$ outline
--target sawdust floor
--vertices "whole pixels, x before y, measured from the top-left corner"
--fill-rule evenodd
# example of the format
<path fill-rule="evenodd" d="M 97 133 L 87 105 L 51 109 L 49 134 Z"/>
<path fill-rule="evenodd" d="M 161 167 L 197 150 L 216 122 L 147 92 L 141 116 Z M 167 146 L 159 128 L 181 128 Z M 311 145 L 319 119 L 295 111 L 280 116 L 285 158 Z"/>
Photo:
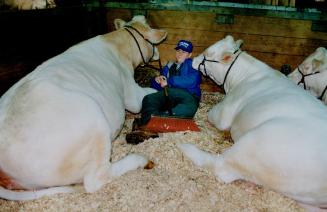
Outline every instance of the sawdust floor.
<path fill-rule="evenodd" d="M 130 153 L 140 153 L 155 162 L 156 166 L 151 170 L 138 169 L 127 173 L 119 178 L 115 179 L 97 192 L 90 194 L 82 192 L 70 194 L 58 194 L 50 197 L 46 197 L 36 200 L 19 202 L 0 200 L 0 211 L 234 211 L 304 211 L 295 201 L 260 186 L 251 186 L 245 182 L 239 181 L 227 184 L 217 181 L 210 171 L 195 166 L 177 149 L 176 143 L 195 143 L 201 148 L 210 152 L 221 153 L 232 145 L 218 130 L 207 122 L 207 111 L 215 104 L 222 99 L 223 95 L 217 93 L 205 92 L 195 119 L 197 124 L 201 128 L 201 132 L 188 132 L 166 133 L 155 139 L 150 139 L 138 145 L 130 145 L 125 142 L 125 134 L 131 130 L 132 121 L 135 115 L 127 113 L 126 121 L 121 133 L 113 143 L 112 156 L 111 160 L 115 161 Z M 77 184 L 76 188 L 83 188 Z"/>

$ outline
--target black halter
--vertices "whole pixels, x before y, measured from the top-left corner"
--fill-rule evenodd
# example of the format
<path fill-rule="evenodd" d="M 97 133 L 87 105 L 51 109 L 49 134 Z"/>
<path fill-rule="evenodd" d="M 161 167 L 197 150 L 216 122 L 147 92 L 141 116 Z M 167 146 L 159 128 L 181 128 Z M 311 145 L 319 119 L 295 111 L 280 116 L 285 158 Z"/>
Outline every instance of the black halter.
<path fill-rule="evenodd" d="M 299 85 L 301 83 L 303 83 L 304 87 L 305 91 L 306 89 L 305 77 L 320 73 L 319 71 L 313 73 L 307 74 L 303 74 L 303 73 L 299 67 L 298 66 L 298 70 L 301 75 L 301 80 L 296 84 Z"/>
<path fill-rule="evenodd" d="M 145 65 L 149 67 L 153 68 L 157 70 L 161 70 L 162 68 L 160 57 L 158 61 L 160 69 L 157 68 L 149 64 L 149 63 L 152 59 L 154 57 L 155 51 L 155 45 L 158 45 L 154 43 L 153 43 L 149 40 L 144 37 L 138 30 L 131 26 L 127 25 L 126 25 L 124 29 L 132 36 L 134 40 L 137 45 L 138 48 L 142 59 L 144 64 Z M 135 36 L 134 35 L 128 28 L 133 29 L 138 34 L 146 41 L 151 44 L 152 48 L 152 56 L 150 58 L 148 62 L 146 62 L 141 49 L 139 44 Z"/>
<path fill-rule="evenodd" d="M 299 67 L 298 66 L 298 70 L 301 75 L 301 80 L 296 84 L 299 85 L 301 83 L 303 83 L 305 91 L 306 89 L 305 77 L 313 75 L 320 73 L 319 71 L 308 74 L 304 75 L 306 74 L 303 74 L 303 73 Z M 327 89 L 327 84 L 323 91 L 321 95 L 317 98 L 320 100 L 322 100 L 322 99 L 325 94 Z"/>
<path fill-rule="evenodd" d="M 224 85 L 227 79 L 228 74 L 229 74 L 232 67 L 238 58 L 239 56 L 242 52 L 240 52 L 236 57 L 229 67 L 224 78 L 223 83 L 219 85 L 219 83 L 218 86 L 220 86 L 224 91 L 225 93 Z M 201 63 L 199 64 L 198 69 L 200 72 L 200 67 L 203 66 L 205 74 L 205 76 L 208 76 L 205 65 L 205 62 L 210 62 L 221 63 L 221 62 L 216 60 L 212 60 L 206 59 L 205 55 Z M 235 50 L 233 54 L 235 54 L 240 50 L 238 49 L 236 50 Z"/>
<path fill-rule="evenodd" d="M 319 100 L 323 100 L 322 99 L 325 94 L 327 89 L 327 85 L 326 85 L 320 97 L 318 97 Z"/>

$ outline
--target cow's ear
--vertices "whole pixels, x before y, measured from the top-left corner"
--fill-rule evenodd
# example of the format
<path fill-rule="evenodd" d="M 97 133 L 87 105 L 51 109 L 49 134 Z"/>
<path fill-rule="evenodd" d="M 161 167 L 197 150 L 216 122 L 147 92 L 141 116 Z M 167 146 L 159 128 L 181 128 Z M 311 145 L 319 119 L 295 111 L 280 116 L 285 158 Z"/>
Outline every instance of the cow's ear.
<path fill-rule="evenodd" d="M 322 47 L 318 47 L 317 50 L 322 52 L 326 52 L 327 51 L 326 48 Z"/>
<path fill-rule="evenodd" d="M 324 65 L 323 64 L 323 61 L 318 59 L 314 59 L 313 58 L 312 63 L 313 70 L 319 70 L 320 66 Z"/>
<path fill-rule="evenodd" d="M 240 39 L 236 41 L 235 44 L 236 49 L 240 49 L 243 44 L 243 40 Z"/>
<path fill-rule="evenodd" d="M 141 15 L 137 15 L 133 17 L 132 20 L 134 22 L 139 22 L 146 25 L 147 23 L 145 16 Z"/>
<path fill-rule="evenodd" d="M 225 38 L 226 41 L 230 42 L 234 42 L 234 39 L 231 35 L 227 35 Z"/>
<path fill-rule="evenodd" d="M 162 41 L 166 39 L 167 35 L 167 31 L 164 30 L 152 29 L 145 35 L 145 38 L 149 40 L 150 42 L 154 44 L 158 44 L 162 42 Z"/>
<path fill-rule="evenodd" d="M 114 23 L 116 30 L 117 30 L 125 26 L 126 22 L 124 20 L 120 19 L 116 19 L 115 18 Z"/>
<path fill-rule="evenodd" d="M 316 49 L 316 53 L 317 52 L 315 56 L 315 59 L 321 61 L 323 61 L 327 55 L 327 52 L 325 48 L 324 47 L 320 47 Z"/>

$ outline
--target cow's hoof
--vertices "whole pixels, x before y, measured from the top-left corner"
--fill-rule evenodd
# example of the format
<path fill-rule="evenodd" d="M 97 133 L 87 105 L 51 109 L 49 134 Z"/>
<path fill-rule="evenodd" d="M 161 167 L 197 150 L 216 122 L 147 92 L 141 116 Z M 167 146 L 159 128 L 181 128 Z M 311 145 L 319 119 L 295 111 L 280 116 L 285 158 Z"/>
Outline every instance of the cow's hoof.
<path fill-rule="evenodd" d="M 134 131 L 126 135 L 126 142 L 130 144 L 134 144 L 135 145 L 143 142 L 148 139 L 152 138 L 156 138 L 159 137 L 157 133 L 150 132 L 146 131 Z"/>
<path fill-rule="evenodd" d="M 156 164 L 152 161 L 148 161 L 148 162 L 144 167 L 144 169 L 153 169 L 155 165 Z"/>
<path fill-rule="evenodd" d="M 232 139 L 230 131 L 223 131 L 223 139 L 228 141 L 230 143 L 234 143 L 233 139 Z"/>

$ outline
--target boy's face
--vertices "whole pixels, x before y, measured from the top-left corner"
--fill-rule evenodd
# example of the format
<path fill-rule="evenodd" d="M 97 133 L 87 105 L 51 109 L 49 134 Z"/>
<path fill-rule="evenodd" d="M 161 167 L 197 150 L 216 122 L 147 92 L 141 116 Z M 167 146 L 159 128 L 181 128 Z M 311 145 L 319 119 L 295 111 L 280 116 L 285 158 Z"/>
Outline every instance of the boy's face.
<path fill-rule="evenodd" d="M 185 60 L 186 59 L 191 57 L 192 53 L 189 53 L 184 51 L 180 49 L 178 50 L 176 50 L 176 59 L 177 63 L 183 63 Z"/>

